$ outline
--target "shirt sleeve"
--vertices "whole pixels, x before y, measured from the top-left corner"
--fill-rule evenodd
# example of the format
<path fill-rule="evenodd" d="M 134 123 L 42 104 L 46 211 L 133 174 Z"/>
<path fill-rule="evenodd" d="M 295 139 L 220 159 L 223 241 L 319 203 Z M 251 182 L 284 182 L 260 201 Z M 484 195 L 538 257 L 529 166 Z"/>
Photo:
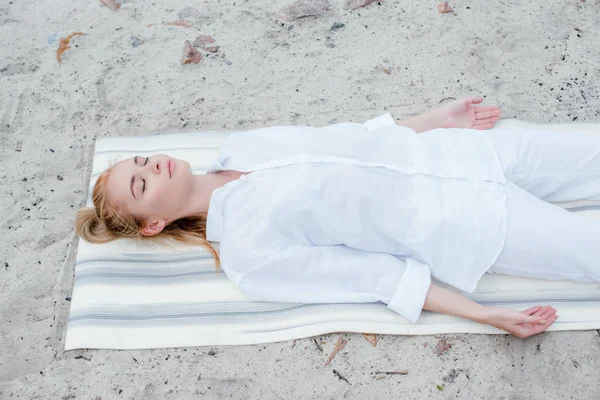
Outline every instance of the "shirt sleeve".
<path fill-rule="evenodd" d="M 238 287 L 250 300 L 305 303 L 359 303 L 380 301 L 412 323 L 419 319 L 431 282 L 430 268 L 426 265 L 409 258 L 406 262 L 390 254 L 363 251 L 343 245 L 327 246 L 293 245 L 256 261 L 254 267 L 238 275 Z"/>
<path fill-rule="evenodd" d="M 369 132 L 383 127 L 392 126 L 396 126 L 396 124 L 392 117 L 390 113 L 386 113 L 375 118 L 365 121 L 364 124 L 367 128 Z"/>
<path fill-rule="evenodd" d="M 362 123 L 348 122 L 341 122 L 343 123 L 338 123 L 326 126 L 322 128 L 328 131 L 342 134 L 346 135 L 347 134 L 356 134 L 360 135 L 367 134 L 368 130 L 366 126 Z"/>
<path fill-rule="evenodd" d="M 392 127 L 397 130 L 400 130 L 416 134 L 414 129 L 401 125 L 397 125 L 390 113 L 387 113 L 368 120 L 363 123 L 344 122 L 331 125 L 321 128 L 329 131 L 347 134 L 368 134 L 381 128 Z"/>

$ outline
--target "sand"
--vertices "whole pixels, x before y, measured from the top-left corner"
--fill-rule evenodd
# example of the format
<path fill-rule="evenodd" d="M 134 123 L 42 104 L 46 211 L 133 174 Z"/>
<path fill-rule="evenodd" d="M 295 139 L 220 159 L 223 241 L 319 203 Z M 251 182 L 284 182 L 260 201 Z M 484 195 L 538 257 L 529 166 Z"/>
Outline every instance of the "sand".
<path fill-rule="evenodd" d="M 599 1 L 450 1 L 456 13 L 440 14 L 434 1 L 380 1 L 356 10 L 345 10 L 342 0 L 329 0 L 329 9 L 291 22 L 279 22 L 276 17 L 291 1 L 124 1 L 116 11 L 102 5 L 99 0 L 13 1 L 0 2 L 0 229 L 3 239 L 0 255 L 0 399 L 57 399 L 316 398 L 492 398 L 497 399 L 600 398 L 600 334 L 595 331 L 544 333 L 525 340 L 493 335 L 380 336 L 375 348 L 359 334 L 340 334 L 349 342 L 328 367 L 323 366 L 340 333 L 319 337 L 322 353 L 311 339 L 255 346 L 126 351 L 86 350 L 62 351 L 71 293 L 77 240 L 73 231 L 74 214 L 85 201 L 95 139 L 106 136 L 207 129 L 240 129 L 289 124 L 321 126 L 342 121 L 360 122 L 388 111 L 398 120 L 430 109 L 449 97 L 486 96 L 485 104 L 501 106 L 503 117 L 535 122 L 598 121 L 600 84 Z M 182 64 L 184 44 L 204 34 L 214 37 L 217 52 L 202 50 L 200 63 Z M 59 64 L 55 55 L 61 38 L 74 32 L 86 33 L 72 39 Z M 453 346 L 441 355 L 436 354 L 435 345 L 444 338 Z M 382 375 L 373 372 L 406 369 L 408 375 Z M 186 25 L 160 25 L 178 20 Z"/>

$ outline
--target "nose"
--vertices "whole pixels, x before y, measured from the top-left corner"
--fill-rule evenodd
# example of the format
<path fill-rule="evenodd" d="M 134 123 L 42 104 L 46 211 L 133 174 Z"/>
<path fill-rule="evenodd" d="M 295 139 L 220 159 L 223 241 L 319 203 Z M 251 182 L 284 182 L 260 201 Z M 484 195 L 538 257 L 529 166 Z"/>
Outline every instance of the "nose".
<path fill-rule="evenodd" d="M 148 165 L 153 173 L 157 174 L 158 175 L 160 174 L 163 167 L 160 160 L 155 160 L 154 162 L 148 163 Z"/>

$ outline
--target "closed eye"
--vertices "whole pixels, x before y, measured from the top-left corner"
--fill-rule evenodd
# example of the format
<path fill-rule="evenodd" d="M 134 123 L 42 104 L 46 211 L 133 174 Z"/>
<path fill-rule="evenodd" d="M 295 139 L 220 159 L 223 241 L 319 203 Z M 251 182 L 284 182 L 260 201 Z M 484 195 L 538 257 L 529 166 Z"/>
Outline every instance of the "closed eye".
<path fill-rule="evenodd" d="M 145 184 L 145 179 L 142 179 L 143 183 L 143 187 L 142 194 L 145 191 L 146 183 Z M 147 157 L 144 163 L 144 166 L 147 165 L 149 158 L 150 157 Z"/>

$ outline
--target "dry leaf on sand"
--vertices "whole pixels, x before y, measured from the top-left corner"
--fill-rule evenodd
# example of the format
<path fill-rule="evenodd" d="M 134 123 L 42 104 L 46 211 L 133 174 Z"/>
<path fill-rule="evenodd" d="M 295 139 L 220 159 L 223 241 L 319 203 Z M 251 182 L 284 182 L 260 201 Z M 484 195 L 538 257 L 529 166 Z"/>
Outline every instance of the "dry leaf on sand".
<path fill-rule="evenodd" d="M 353 9 L 352 10 L 362 7 L 364 7 L 372 3 L 377 0 L 345 0 L 344 8 L 347 10 Z"/>
<path fill-rule="evenodd" d="M 215 39 L 211 36 L 200 35 L 194 40 L 193 45 L 193 46 L 201 48 L 204 50 L 211 52 L 216 52 L 220 49 L 218 45 L 210 45 L 215 42 Z"/>
<path fill-rule="evenodd" d="M 437 344 L 435 350 L 436 354 L 439 355 L 443 354 L 444 353 L 449 349 L 450 349 L 452 345 L 448 343 L 446 339 L 440 339 Z"/>
<path fill-rule="evenodd" d="M 334 348 L 332 352 L 329 356 L 324 366 L 328 366 L 338 352 L 344 348 L 347 342 L 347 341 L 340 336 L 337 340 L 335 344 Z"/>
<path fill-rule="evenodd" d="M 446 1 L 438 4 L 438 10 L 440 14 L 443 13 L 449 13 L 451 12 L 455 14 L 453 9 L 449 6 L 447 1 Z"/>
<path fill-rule="evenodd" d="M 290 22 L 300 18 L 303 18 L 311 16 L 319 16 L 329 9 L 330 5 L 328 0 L 297 0 L 297 1 L 284 8 L 277 13 L 276 18 L 282 22 Z"/>
<path fill-rule="evenodd" d="M 187 64 L 192 63 L 197 64 L 201 61 L 202 57 L 201 53 L 196 49 L 194 48 L 190 42 L 186 40 L 183 51 L 182 64 Z"/>
<path fill-rule="evenodd" d="M 100 0 L 101 3 L 105 6 L 109 8 L 114 11 L 115 11 L 120 8 L 121 4 L 115 0 Z"/>
<path fill-rule="evenodd" d="M 363 337 L 369 341 L 371 343 L 373 347 L 376 347 L 377 341 L 377 335 L 375 334 L 369 334 L 363 333 Z"/>
<path fill-rule="evenodd" d="M 180 26 L 188 28 L 195 28 L 193 25 L 187 22 L 183 21 L 175 21 L 173 22 L 167 22 L 155 24 L 151 24 L 147 25 L 147 27 L 151 27 L 157 25 L 177 26 Z"/>
<path fill-rule="evenodd" d="M 66 50 L 71 48 L 69 45 L 70 41 L 73 37 L 78 36 L 85 35 L 84 33 L 80 32 L 75 32 L 70 34 L 70 35 L 66 37 L 60 38 L 59 45 L 56 55 L 57 61 L 60 63 L 62 59 L 62 55 Z"/>

